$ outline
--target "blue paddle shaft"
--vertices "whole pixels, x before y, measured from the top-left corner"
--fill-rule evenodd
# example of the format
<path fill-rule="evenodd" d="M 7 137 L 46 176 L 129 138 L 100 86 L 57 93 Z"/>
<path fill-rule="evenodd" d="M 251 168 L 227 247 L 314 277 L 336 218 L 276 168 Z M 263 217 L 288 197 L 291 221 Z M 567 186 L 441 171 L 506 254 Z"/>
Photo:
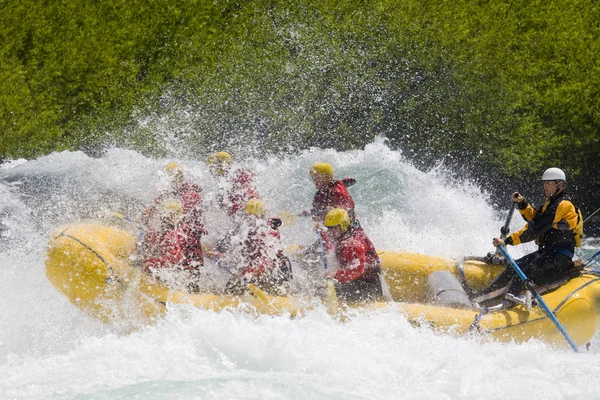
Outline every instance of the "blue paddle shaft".
<path fill-rule="evenodd" d="M 322 261 L 324 265 L 324 270 L 327 271 L 328 269 L 327 260 L 325 252 L 325 250 L 321 234 L 322 231 L 319 229 L 315 232 L 317 232 L 318 239 L 321 251 L 321 255 Z"/>
<path fill-rule="evenodd" d="M 550 309 L 546 303 L 536 290 L 532 287 L 528 288 L 535 297 L 539 304 L 542 308 L 548 317 L 556 326 L 560 332 L 564 337 L 568 343 L 575 353 L 579 353 L 577 347 L 569 336 L 564 328 L 560 323 L 554 314 Z M 498 248 L 506 258 L 511 266 L 517 274 L 524 282 L 528 282 L 527 277 L 521 269 L 511 257 L 506 250 L 503 245 L 497 245 Z"/>

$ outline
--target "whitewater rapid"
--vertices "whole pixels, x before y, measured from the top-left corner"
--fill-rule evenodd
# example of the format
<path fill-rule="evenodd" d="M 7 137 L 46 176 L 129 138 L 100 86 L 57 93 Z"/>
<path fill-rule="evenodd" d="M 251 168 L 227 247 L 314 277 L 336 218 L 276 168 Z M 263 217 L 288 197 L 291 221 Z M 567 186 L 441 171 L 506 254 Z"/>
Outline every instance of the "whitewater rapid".
<path fill-rule="evenodd" d="M 35 160 L 16 160 L 0 166 L 0 355 L 0 399 L 399 399 L 462 399 L 499 398 L 532 399 L 599 398 L 600 385 L 595 378 L 600 371 L 599 343 L 593 342 L 590 351 L 575 355 L 567 349 L 553 349 L 538 340 L 519 345 L 486 342 L 478 338 L 441 336 L 425 328 L 413 328 L 402 315 L 390 310 L 354 315 L 343 324 L 330 318 L 322 308 L 297 319 L 267 316 L 255 317 L 235 312 L 217 313 L 173 305 L 163 320 L 132 332 L 89 318 L 51 286 L 44 273 L 45 248 L 52 230 L 85 219 L 111 220 L 114 210 L 134 217 L 168 182 L 161 168 L 169 161 L 180 161 L 188 179 L 202 185 L 207 203 L 214 197 L 209 173 L 202 160 L 182 158 L 152 159 L 130 150 L 111 149 L 102 158 L 91 158 L 80 152 L 55 153 Z M 358 183 L 350 188 L 361 223 L 378 249 L 403 250 L 455 258 L 464 255 L 483 255 L 492 250 L 491 239 L 498 234 L 507 214 L 494 210 L 487 194 L 470 182 L 452 179 L 442 167 L 425 173 L 415 168 L 397 151 L 391 151 L 381 139 L 362 150 L 343 152 L 313 148 L 292 156 L 236 160 L 256 173 L 256 184 L 269 210 L 275 214 L 282 210 L 295 213 L 309 208 L 314 190 L 307 171 L 314 162 L 329 161 L 335 168 L 337 177 L 355 177 Z M 292 225 L 281 227 L 285 243 L 309 244 L 315 239 L 310 222 L 297 217 Z M 515 258 L 534 249 L 529 245 L 509 248 Z M 207 230 L 218 231 L 220 223 L 208 213 Z M 523 222 L 514 217 L 510 228 L 517 229 Z"/>

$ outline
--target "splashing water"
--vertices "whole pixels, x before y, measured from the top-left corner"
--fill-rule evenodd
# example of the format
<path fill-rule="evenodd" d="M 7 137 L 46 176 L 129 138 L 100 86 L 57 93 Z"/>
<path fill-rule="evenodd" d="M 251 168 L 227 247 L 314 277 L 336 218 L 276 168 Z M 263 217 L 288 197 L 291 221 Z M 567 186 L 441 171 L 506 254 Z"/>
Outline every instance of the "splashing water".
<path fill-rule="evenodd" d="M 242 398 L 346 399 L 451 398 L 597 398 L 600 386 L 593 377 L 600 369 L 595 342 L 590 353 L 577 355 L 533 341 L 520 345 L 482 342 L 478 339 L 437 335 L 426 328 L 413 328 L 402 315 L 390 310 L 354 315 L 343 324 L 330 319 L 325 309 L 318 309 L 299 319 L 265 316 L 254 318 L 240 312 L 217 313 L 172 305 L 165 319 L 129 334 L 88 317 L 56 291 L 45 278 L 44 257 L 50 233 L 62 225 L 86 219 L 111 220 L 114 210 L 135 218 L 169 181 L 161 169 L 171 159 L 150 159 L 130 150 L 114 149 L 98 160 L 77 152 L 56 153 L 33 161 L 19 160 L 0 166 L 0 288 L 4 298 L 0 308 L 0 398 L 42 399 L 47 398 L 187 398 L 233 399 Z M 255 171 L 258 188 L 271 214 L 284 210 L 295 214 L 310 207 L 314 190 L 307 171 L 314 162 L 329 161 L 336 169 L 336 177 L 356 177 L 357 183 L 349 189 L 355 200 L 358 217 L 377 248 L 418 252 L 454 258 L 463 255 L 482 255 L 492 250 L 491 239 L 498 234 L 506 215 L 494 211 L 485 192 L 468 182 L 452 180 L 442 168 L 423 173 L 404 160 L 402 153 L 391 150 L 379 139 L 362 150 L 343 152 L 313 148 L 293 156 L 235 160 Z M 215 196 L 212 179 L 203 161 L 179 158 L 188 179 L 201 185 L 207 203 Z M 291 225 L 281 227 L 284 244 L 308 244 L 315 240 L 311 222 L 298 216 Z M 207 213 L 207 231 L 219 232 L 224 222 Z M 528 245 L 510 248 L 515 257 L 531 251 L 534 247 Z M 513 219 L 511 229 L 520 227 L 519 217 Z"/>

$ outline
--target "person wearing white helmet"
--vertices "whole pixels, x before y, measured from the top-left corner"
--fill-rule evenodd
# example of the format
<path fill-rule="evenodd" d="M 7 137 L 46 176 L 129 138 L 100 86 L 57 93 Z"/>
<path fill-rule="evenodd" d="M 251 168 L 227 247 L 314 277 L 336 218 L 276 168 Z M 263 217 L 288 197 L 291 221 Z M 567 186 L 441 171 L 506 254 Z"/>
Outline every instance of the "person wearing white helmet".
<path fill-rule="evenodd" d="M 548 169 L 543 173 L 542 177 L 545 200 L 544 204 L 537 208 L 531 206 L 520 193 L 516 192 L 512 194 L 511 198 L 519 210 L 526 223 L 524 227 L 505 238 L 493 238 L 493 245 L 517 245 L 535 240 L 538 245 L 538 250 L 517 260 L 516 261 L 527 277 L 537 285 L 547 284 L 563 277 L 574 268 L 573 259 L 575 248 L 580 246 L 581 238 L 583 231 L 583 219 L 580 211 L 571 201 L 565 193 L 566 175 L 561 169 L 553 167 Z M 478 294 L 475 299 L 494 293 L 508 286 L 506 292 L 506 297 L 511 300 L 519 300 L 514 296 L 519 296 L 525 289 L 525 284 L 521 279 L 517 278 L 513 268 L 507 267 L 484 292 Z"/>

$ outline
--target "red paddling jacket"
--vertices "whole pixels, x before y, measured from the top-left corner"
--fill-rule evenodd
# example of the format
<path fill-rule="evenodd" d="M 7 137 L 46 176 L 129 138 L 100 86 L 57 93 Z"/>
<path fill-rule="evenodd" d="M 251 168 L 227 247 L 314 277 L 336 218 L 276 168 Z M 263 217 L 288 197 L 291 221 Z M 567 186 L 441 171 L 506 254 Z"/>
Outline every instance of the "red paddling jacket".
<path fill-rule="evenodd" d="M 346 209 L 350 217 L 351 223 L 356 220 L 356 217 L 354 211 L 355 204 L 351 196 L 348 192 L 346 186 L 342 180 L 334 180 L 316 192 L 314 196 L 311 213 L 316 221 L 322 222 L 327 212 L 335 208 L 341 208 Z"/>
<path fill-rule="evenodd" d="M 354 178 L 350 178 L 343 180 L 334 180 L 316 192 L 313 199 L 313 203 L 311 213 L 312 217 L 315 222 L 322 223 L 327 212 L 335 208 L 341 208 L 346 209 L 353 227 L 359 228 L 360 226 L 354 211 L 355 204 L 351 196 L 347 190 L 347 185 L 349 186 L 355 183 Z M 329 236 L 324 231 L 320 233 L 323 246 L 326 251 L 332 251 L 334 246 Z"/>
<path fill-rule="evenodd" d="M 179 201 L 183 207 L 184 221 L 193 227 L 196 226 L 201 230 L 203 225 L 202 223 L 203 209 L 201 194 L 201 188 L 197 185 L 184 182 L 178 188 L 164 191 L 160 193 L 154 201 L 151 207 L 145 211 L 144 218 L 146 222 L 151 221 L 162 202 L 168 199 L 173 199 Z"/>
<path fill-rule="evenodd" d="M 335 273 L 335 278 L 340 283 L 353 281 L 361 279 L 370 280 L 379 279 L 377 275 L 381 269 L 379 258 L 373 245 L 362 229 L 357 229 L 351 227 L 343 234 L 336 244 L 335 251 L 336 257 L 340 265 L 341 269 Z"/>
<path fill-rule="evenodd" d="M 217 195 L 217 201 L 220 208 L 226 209 L 228 214 L 232 216 L 243 210 L 248 200 L 253 198 L 260 199 L 260 197 L 253 181 L 254 174 L 243 169 L 237 169 L 229 175 L 223 178 L 227 179 L 226 187 L 223 191 Z"/>
<path fill-rule="evenodd" d="M 145 236 L 144 246 L 148 251 L 148 256 L 144 259 L 143 264 L 144 268 L 149 270 L 174 267 L 178 266 L 185 270 L 198 270 L 203 264 L 203 257 L 200 240 L 200 236 L 196 230 L 187 224 L 181 223 L 161 234 L 150 232 Z"/>
<path fill-rule="evenodd" d="M 272 220 L 255 219 L 255 224 L 249 231 L 243 244 L 242 253 L 244 260 L 244 267 L 241 274 L 247 279 L 252 279 L 264 274 L 274 273 L 278 272 L 280 252 L 282 254 L 280 233 L 277 224 Z"/>

